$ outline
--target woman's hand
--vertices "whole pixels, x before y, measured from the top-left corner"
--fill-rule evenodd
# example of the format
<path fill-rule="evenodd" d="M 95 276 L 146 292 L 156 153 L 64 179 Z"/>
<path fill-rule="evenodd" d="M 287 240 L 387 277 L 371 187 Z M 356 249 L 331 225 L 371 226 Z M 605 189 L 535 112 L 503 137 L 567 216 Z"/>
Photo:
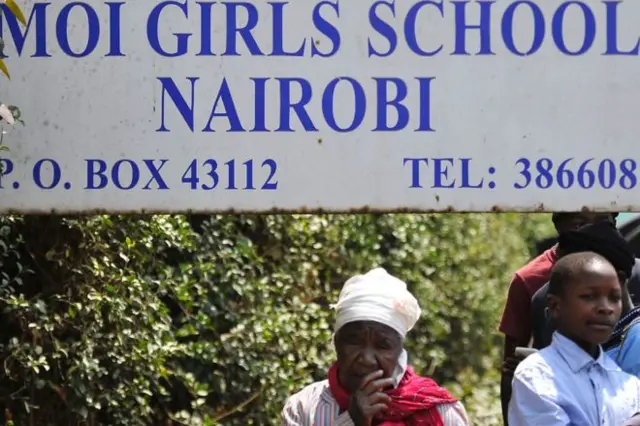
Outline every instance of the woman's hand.
<path fill-rule="evenodd" d="M 350 405 L 348 409 L 349 414 L 356 426 L 371 426 L 374 417 L 378 414 L 387 409 L 387 405 L 391 400 L 389 396 L 382 391 L 394 384 L 393 378 L 382 378 L 384 373 L 381 369 L 364 377 L 360 384 L 359 389 L 352 395 Z"/>

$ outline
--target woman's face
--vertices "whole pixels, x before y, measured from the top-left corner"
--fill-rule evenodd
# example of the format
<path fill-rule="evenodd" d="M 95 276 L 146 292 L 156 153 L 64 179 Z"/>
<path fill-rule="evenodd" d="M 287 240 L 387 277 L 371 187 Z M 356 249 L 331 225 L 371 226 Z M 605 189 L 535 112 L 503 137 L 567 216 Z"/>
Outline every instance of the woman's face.
<path fill-rule="evenodd" d="M 392 377 L 402 350 L 402 337 L 393 329 L 385 325 L 371 321 L 359 321 L 346 324 L 336 333 L 335 344 L 337 355 L 339 382 L 351 393 L 358 389 L 363 378 L 367 375 L 378 370 L 384 370 L 384 377 Z"/>

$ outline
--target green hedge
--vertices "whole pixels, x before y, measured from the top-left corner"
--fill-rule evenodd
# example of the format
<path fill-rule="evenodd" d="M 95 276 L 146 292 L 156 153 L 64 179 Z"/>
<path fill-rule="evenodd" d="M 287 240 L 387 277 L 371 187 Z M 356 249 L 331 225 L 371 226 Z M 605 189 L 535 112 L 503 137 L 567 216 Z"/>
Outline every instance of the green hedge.
<path fill-rule="evenodd" d="M 500 346 L 495 331 L 510 274 L 530 257 L 534 237 L 550 231 L 547 215 L 484 214 L 432 214 L 428 215 L 223 216 L 186 218 L 182 216 L 0 217 L 0 319 L 4 326 L 0 332 L 0 403 L 11 412 L 16 425 L 72 425 L 85 418 L 87 425 L 279 425 L 279 412 L 286 397 L 313 380 L 322 379 L 333 357 L 330 341 L 332 318 L 331 304 L 346 278 L 379 265 L 406 280 L 420 299 L 424 313 L 409 342 L 411 360 L 421 372 L 432 375 L 463 399 L 475 420 L 488 425 L 499 417 L 497 368 Z"/>

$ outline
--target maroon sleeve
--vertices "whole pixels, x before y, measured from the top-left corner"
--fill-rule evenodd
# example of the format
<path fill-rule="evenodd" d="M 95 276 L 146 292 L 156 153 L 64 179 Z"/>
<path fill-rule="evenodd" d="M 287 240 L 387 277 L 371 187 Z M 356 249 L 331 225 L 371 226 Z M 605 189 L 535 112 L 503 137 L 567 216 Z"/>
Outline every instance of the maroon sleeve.
<path fill-rule="evenodd" d="M 520 276 L 517 273 L 510 284 L 506 302 L 499 327 L 499 331 L 517 341 L 518 345 L 528 345 L 531 335 L 531 300 L 525 284 Z"/>

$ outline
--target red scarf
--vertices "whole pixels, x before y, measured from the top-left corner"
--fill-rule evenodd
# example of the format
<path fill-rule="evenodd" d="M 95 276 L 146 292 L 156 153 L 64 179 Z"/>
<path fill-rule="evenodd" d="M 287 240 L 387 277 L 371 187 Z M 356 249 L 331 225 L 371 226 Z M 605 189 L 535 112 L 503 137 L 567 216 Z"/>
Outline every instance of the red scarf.
<path fill-rule="evenodd" d="M 409 366 L 398 387 L 386 393 L 391 397 L 391 402 L 388 406 L 388 409 L 379 416 L 380 426 L 403 426 L 407 424 L 418 426 L 445 426 L 437 409 L 437 405 L 454 403 L 458 401 L 447 390 L 441 387 L 431 379 L 416 375 L 413 369 Z M 329 383 L 331 392 L 342 410 L 347 410 L 350 402 L 350 394 L 339 384 L 337 363 L 334 363 L 329 370 Z"/>

